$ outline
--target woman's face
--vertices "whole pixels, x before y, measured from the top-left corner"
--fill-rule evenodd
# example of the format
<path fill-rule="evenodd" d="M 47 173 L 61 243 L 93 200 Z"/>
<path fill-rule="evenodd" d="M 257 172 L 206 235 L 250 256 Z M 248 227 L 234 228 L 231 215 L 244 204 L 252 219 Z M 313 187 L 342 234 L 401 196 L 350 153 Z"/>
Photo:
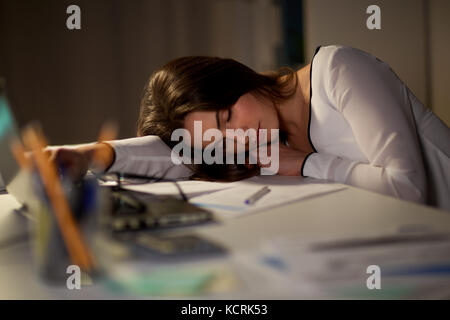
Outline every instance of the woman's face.
<path fill-rule="evenodd" d="M 257 134 L 259 129 L 267 129 L 268 142 L 270 140 L 270 129 L 279 129 L 279 123 L 278 114 L 274 105 L 271 101 L 265 98 L 254 95 L 250 93 L 246 93 L 240 97 L 236 103 L 229 109 L 214 111 L 195 111 L 190 113 L 185 117 L 184 126 L 190 133 L 192 138 L 194 137 L 194 121 L 201 121 L 202 125 L 202 133 L 211 128 L 219 129 L 226 138 L 226 129 L 242 129 L 245 131 L 249 129 L 254 129 Z M 209 141 L 203 141 L 203 147 L 209 144 Z M 248 138 L 245 142 L 248 143 Z"/>

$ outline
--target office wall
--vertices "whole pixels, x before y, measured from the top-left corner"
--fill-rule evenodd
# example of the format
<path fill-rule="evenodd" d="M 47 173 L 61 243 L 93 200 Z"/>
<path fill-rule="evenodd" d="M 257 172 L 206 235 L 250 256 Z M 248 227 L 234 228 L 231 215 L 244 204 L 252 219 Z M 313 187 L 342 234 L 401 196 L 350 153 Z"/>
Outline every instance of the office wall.
<path fill-rule="evenodd" d="M 388 63 L 423 102 L 427 96 L 425 81 L 424 34 L 424 21 L 422 13 L 422 0 L 373 1 L 367 0 L 342 0 L 338 1 L 326 0 L 305 0 L 306 39 L 307 57 L 311 57 L 316 47 L 322 44 L 338 44 L 349 45 L 369 52 Z M 369 30 L 366 26 L 366 8 L 373 3 L 381 7 L 381 30 Z"/>
<path fill-rule="evenodd" d="M 424 104 L 433 110 L 450 126 L 450 91 L 448 87 L 450 72 L 450 45 L 448 40 L 450 33 L 450 23 L 448 17 L 450 13 L 450 2 L 445 0 L 380 0 L 376 1 L 366 0 L 304 0 L 304 11 L 306 46 L 306 55 L 309 60 L 313 56 L 314 49 L 319 45 L 332 44 L 341 44 L 353 46 L 369 52 L 390 64 L 393 69 Z M 381 30 L 369 30 L 366 26 L 366 8 L 372 4 L 377 4 L 381 9 Z"/>
<path fill-rule="evenodd" d="M 78 0 L 24 0 L 18 1 L 0 0 L 0 76 L 6 77 L 10 96 L 21 125 L 35 119 L 39 119 L 52 143 L 77 143 L 96 139 L 100 125 L 107 119 L 118 120 L 120 127 L 120 138 L 130 137 L 135 134 L 139 101 L 143 86 L 151 73 L 168 60 L 185 55 L 215 55 L 234 58 L 260 71 L 278 67 L 276 51 L 283 45 L 279 9 L 273 0 Z M 450 30 L 448 15 L 450 2 L 445 0 L 381 0 L 376 2 L 382 9 L 382 29 L 370 31 L 365 26 L 367 6 L 374 2 L 366 0 L 304 0 L 304 12 L 307 61 L 317 45 L 335 43 L 348 44 L 371 52 L 389 63 L 423 102 L 434 109 L 449 125 L 450 93 L 448 87 L 450 72 L 450 45 L 447 40 Z M 66 9 L 69 4 L 78 4 L 82 10 L 82 31 L 69 31 L 66 27 Z M 425 2 L 429 4 L 430 38 L 426 38 L 423 8 Z M 426 42 L 430 44 L 430 64 L 426 62 Z"/>
<path fill-rule="evenodd" d="M 450 1 L 446 0 L 429 0 L 430 12 L 430 69 L 431 81 L 430 85 L 431 89 L 431 105 L 433 110 L 450 126 L 450 39 Z"/>
<path fill-rule="evenodd" d="M 106 118 L 119 121 L 121 138 L 135 136 L 139 101 L 145 83 L 152 72 L 172 58 L 189 55 L 214 55 L 234 58 L 260 71 L 276 67 L 276 49 L 281 44 L 280 13 L 272 0 L 94 0 L 24 0 L 18 1 L 0 0 L 0 76 L 6 77 L 9 94 L 21 125 L 38 118 L 52 144 L 75 143 L 95 140 L 100 126 Z M 81 30 L 71 31 L 66 28 L 66 7 L 72 3 L 81 7 Z"/>

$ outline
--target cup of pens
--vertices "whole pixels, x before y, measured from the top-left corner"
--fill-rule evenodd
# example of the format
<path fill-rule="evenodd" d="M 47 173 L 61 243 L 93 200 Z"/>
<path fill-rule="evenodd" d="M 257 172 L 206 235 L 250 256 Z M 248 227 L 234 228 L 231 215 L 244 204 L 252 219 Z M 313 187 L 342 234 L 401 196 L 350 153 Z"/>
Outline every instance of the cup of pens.
<path fill-rule="evenodd" d="M 34 239 L 33 248 L 35 265 L 38 272 L 44 279 L 50 282 L 64 284 L 68 276 L 68 271 L 70 266 L 74 266 L 79 267 L 84 276 L 91 275 L 98 270 L 94 264 L 92 248 L 93 248 L 93 241 L 96 230 L 98 211 L 97 203 L 98 191 L 95 180 L 85 180 L 73 186 L 71 182 L 64 181 L 63 186 L 63 191 L 73 216 L 73 223 L 78 230 L 79 236 L 89 256 L 83 259 L 89 258 L 92 262 L 88 267 L 80 258 L 74 258 L 70 251 L 68 241 L 73 241 L 63 232 L 69 232 L 61 228 L 53 206 L 51 202 L 48 198 L 47 193 L 39 176 L 35 173 L 32 177 L 32 182 L 39 204 L 34 211 L 35 220 L 33 229 Z M 67 178 L 62 177 L 63 181 Z"/>
<path fill-rule="evenodd" d="M 91 277 L 98 274 L 99 268 L 95 260 L 92 245 L 97 229 L 99 213 L 103 204 L 102 193 L 95 178 L 74 182 L 64 173 L 64 169 L 60 170 L 51 162 L 43 150 L 46 146 L 45 138 L 39 128 L 35 126 L 31 126 L 22 131 L 23 147 L 21 142 L 16 141 L 12 148 L 16 159 L 24 171 L 31 186 L 32 193 L 27 204 L 33 220 L 31 231 L 33 235 L 33 250 L 34 264 L 39 274 L 48 282 L 65 285 L 71 270 L 77 270 L 82 277 Z M 25 157 L 25 148 L 33 153 L 31 157 Z"/>

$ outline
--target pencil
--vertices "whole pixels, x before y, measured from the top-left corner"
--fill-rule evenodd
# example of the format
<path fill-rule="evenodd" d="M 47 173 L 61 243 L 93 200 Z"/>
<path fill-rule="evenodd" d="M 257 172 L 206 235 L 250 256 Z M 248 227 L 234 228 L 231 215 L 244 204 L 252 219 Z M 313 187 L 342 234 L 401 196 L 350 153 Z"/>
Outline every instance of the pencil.
<path fill-rule="evenodd" d="M 42 150 L 46 145 L 45 139 L 39 129 L 35 127 L 28 127 L 23 132 L 23 139 L 25 146 L 33 152 L 37 168 L 43 182 L 45 190 L 55 213 L 56 219 L 58 224 L 71 261 L 85 271 L 89 271 L 93 269 L 94 265 L 94 260 L 88 248 L 84 242 L 76 222 L 74 219 L 72 212 L 58 177 L 57 171 L 53 163 L 50 162 Z"/>

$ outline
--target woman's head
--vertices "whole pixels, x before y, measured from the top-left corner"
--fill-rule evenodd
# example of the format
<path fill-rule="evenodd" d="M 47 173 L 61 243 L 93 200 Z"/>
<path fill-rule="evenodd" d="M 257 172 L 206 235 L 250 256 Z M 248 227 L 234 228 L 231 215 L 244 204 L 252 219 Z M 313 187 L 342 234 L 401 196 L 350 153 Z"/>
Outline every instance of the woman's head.
<path fill-rule="evenodd" d="M 288 68 L 283 68 L 278 71 L 261 74 L 234 60 L 214 57 L 206 57 L 199 56 L 179 58 L 169 62 L 153 74 L 144 90 L 138 124 L 138 135 L 157 135 L 172 148 L 176 142 L 171 141 L 171 134 L 175 129 L 184 128 L 192 132 L 194 121 L 201 121 L 203 130 L 211 128 L 217 128 L 223 132 L 227 129 L 272 129 L 279 128 L 276 105 L 293 96 L 297 86 L 297 77 L 295 72 Z M 217 180 L 232 180 L 241 179 L 258 173 L 257 168 L 249 169 L 244 165 L 210 165 L 202 164 L 191 166 L 197 176 Z"/>

